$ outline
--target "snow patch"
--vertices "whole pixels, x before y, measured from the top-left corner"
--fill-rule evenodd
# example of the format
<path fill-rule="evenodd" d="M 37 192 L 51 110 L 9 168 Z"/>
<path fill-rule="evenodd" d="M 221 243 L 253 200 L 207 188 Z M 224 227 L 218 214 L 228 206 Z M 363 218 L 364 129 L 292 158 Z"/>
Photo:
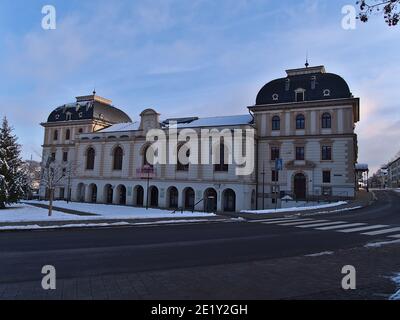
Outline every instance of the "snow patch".
<path fill-rule="evenodd" d="M 279 209 L 259 210 L 255 210 L 251 211 L 245 210 L 241 211 L 241 213 L 254 214 L 264 214 L 281 213 L 290 212 L 303 211 L 321 209 L 335 207 L 347 204 L 348 203 L 344 201 L 340 201 L 338 202 L 327 204 L 314 206 L 302 207 L 295 207 Z"/>
<path fill-rule="evenodd" d="M 305 255 L 307 257 L 317 257 L 327 255 L 331 255 L 335 253 L 332 251 L 325 251 L 323 252 L 317 253 Z"/>
<path fill-rule="evenodd" d="M 389 300 L 400 300 L 400 273 L 398 273 L 398 274 L 393 277 L 392 276 L 392 281 L 397 285 L 398 291 L 391 296 L 390 295 Z"/>
<path fill-rule="evenodd" d="M 98 216 L 82 216 L 54 211 L 52 217 L 46 216 L 49 210 L 28 205 L 22 205 L 14 206 L 6 210 L 0 210 L 0 222 L 26 222 L 49 221 L 61 221 L 70 220 L 87 221 L 111 219 L 113 220 L 136 219 L 171 218 L 171 219 L 180 218 L 216 217 L 216 215 L 211 213 L 195 212 L 177 212 L 173 214 L 171 210 L 151 209 L 140 208 L 129 206 L 124 206 L 84 203 L 68 203 L 64 201 L 54 201 L 53 206 L 59 208 L 68 209 L 91 214 L 95 214 Z M 41 204 L 48 205 L 48 202 L 42 201 L 26 201 L 30 204 Z"/>

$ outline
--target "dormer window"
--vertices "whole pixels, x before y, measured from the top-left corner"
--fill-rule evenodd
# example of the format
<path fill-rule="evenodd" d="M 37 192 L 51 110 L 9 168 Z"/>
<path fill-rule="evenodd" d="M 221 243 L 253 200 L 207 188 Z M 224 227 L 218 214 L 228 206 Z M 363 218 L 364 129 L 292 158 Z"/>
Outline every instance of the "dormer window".
<path fill-rule="evenodd" d="M 70 113 L 66 113 L 66 121 L 71 121 L 72 118 L 72 114 Z"/>
<path fill-rule="evenodd" d="M 331 93 L 329 89 L 325 89 L 323 92 L 324 97 L 328 97 L 332 94 Z"/>
<path fill-rule="evenodd" d="M 313 91 L 316 87 L 316 76 L 312 76 L 311 79 L 311 88 Z"/>
<path fill-rule="evenodd" d="M 286 79 L 285 84 L 285 91 L 289 91 L 290 89 L 290 79 Z"/>
<path fill-rule="evenodd" d="M 303 102 L 305 99 L 305 90 L 303 89 L 299 89 L 295 90 L 295 96 L 296 102 Z"/>
<path fill-rule="evenodd" d="M 79 118 L 82 118 L 83 117 L 83 113 L 81 111 L 79 114 Z"/>
<path fill-rule="evenodd" d="M 273 101 L 278 101 L 279 99 L 279 95 L 277 94 L 273 94 L 272 97 Z"/>

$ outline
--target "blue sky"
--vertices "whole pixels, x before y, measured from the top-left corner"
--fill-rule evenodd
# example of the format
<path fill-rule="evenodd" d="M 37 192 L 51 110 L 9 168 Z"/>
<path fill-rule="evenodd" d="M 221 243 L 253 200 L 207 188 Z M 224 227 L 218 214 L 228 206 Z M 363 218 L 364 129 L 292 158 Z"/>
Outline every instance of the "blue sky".
<path fill-rule="evenodd" d="M 74 97 L 92 92 L 95 86 L 99 95 L 112 99 L 115 105 L 122 107 L 134 120 L 144 108 L 152 107 L 161 113 L 163 117 L 200 115 L 205 116 L 247 113 L 246 106 L 254 104 L 257 93 L 264 84 L 275 78 L 285 76 L 284 70 L 303 66 L 307 50 L 311 65 L 325 65 L 328 71 L 339 74 L 347 80 L 354 95 L 361 98 L 361 122 L 356 126 L 359 137 L 359 161 L 368 163 L 375 169 L 395 155 L 400 149 L 400 113 L 398 93 L 400 68 L 399 57 L 400 27 L 388 28 L 381 17 L 376 17 L 367 24 L 358 23 L 355 30 L 344 30 L 341 26 L 342 15 L 341 10 L 344 5 L 355 4 L 356 0 L 293 0 L 279 1 L 257 0 L 121 0 L 49 1 L 2 0 L 0 4 L 0 116 L 8 116 L 22 145 L 25 158 L 39 158 L 44 131 L 39 125 L 56 106 L 74 101 Z M 42 7 L 47 4 L 55 6 L 57 13 L 57 30 L 46 31 L 41 28 Z"/>

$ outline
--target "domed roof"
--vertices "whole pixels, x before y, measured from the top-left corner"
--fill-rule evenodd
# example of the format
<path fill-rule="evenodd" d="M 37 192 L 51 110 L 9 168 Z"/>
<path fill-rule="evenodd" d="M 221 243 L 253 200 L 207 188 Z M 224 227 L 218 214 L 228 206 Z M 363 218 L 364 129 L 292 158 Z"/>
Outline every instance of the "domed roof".
<path fill-rule="evenodd" d="M 93 95 L 78 97 L 76 102 L 63 105 L 55 109 L 50 115 L 47 122 L 77 121 L 78 120 L 89 120 L 96 119 L 111 123 L 127 123 L 132 121 L 128 115 L 121 110 L 111 105 L 112 101 L 98 96 Z"/>
<path fill-rule="evenodd" d="M 287 70 L 287 77 L 274 80 L 266 84 L 260 91 L 257 96 L 256 105 L 260 105 L 298 102 L 296 95 L 297 92 L 304 92 L 304 100 L 300 101 L 311 101 L 335 99 L 347 98 L 351 98 L 352 96 L 348 85 L 344 79 L 338 75 L 331 73 L 326 73 L 323 66 L 313 67 Z"/>

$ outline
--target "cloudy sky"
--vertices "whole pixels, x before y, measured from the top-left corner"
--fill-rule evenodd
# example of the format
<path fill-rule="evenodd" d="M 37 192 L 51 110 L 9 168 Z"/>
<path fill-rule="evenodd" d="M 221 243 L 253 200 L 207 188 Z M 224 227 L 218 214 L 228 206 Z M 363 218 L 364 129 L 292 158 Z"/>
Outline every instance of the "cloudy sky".
<path fill-rule="evenodd" d="M 325 65 L 328 71 L 339 74 L 347 80 L 354 95 L 361 98 L 361 122 L 356 126 L 359 137 L 359 161 L 368 163 L 375 169 L 390 159 L 400 150 L 399 55 L 400 27 L 388 28 L 381 17 L 374 17 L 369 24 L 358 23 L 355 30 L 343 30 L 342 25 L 342 6 L 355 4 L 356 0 L 287 0 L 283 1 L 261 0 L 68 0 L 31 1 L 21 0 L 2 0 L 0 4 L 0 116 L 8 116 L 23 147 L 24 157 L 39 157 L 44 130 L 39 126 L 56 106 L 75 101 L 74 97 L 91 93 L 95 87 L 99 95 L 112 99 L 115 105 L 120 106 L 135 120 L 144 108 L 151 107 L 162 113 L 163 117 L 200 115 L 205 116 L 247 113 L 246 106 L 254 104 L 258 90 L 272 79 L 285 76 L 284 70 L 303 66 L 307 51 L 312 65 Z M 57 30 L 46 30 L 41 29 L 42 6 L 52 4 L 57 9 Z"/>

